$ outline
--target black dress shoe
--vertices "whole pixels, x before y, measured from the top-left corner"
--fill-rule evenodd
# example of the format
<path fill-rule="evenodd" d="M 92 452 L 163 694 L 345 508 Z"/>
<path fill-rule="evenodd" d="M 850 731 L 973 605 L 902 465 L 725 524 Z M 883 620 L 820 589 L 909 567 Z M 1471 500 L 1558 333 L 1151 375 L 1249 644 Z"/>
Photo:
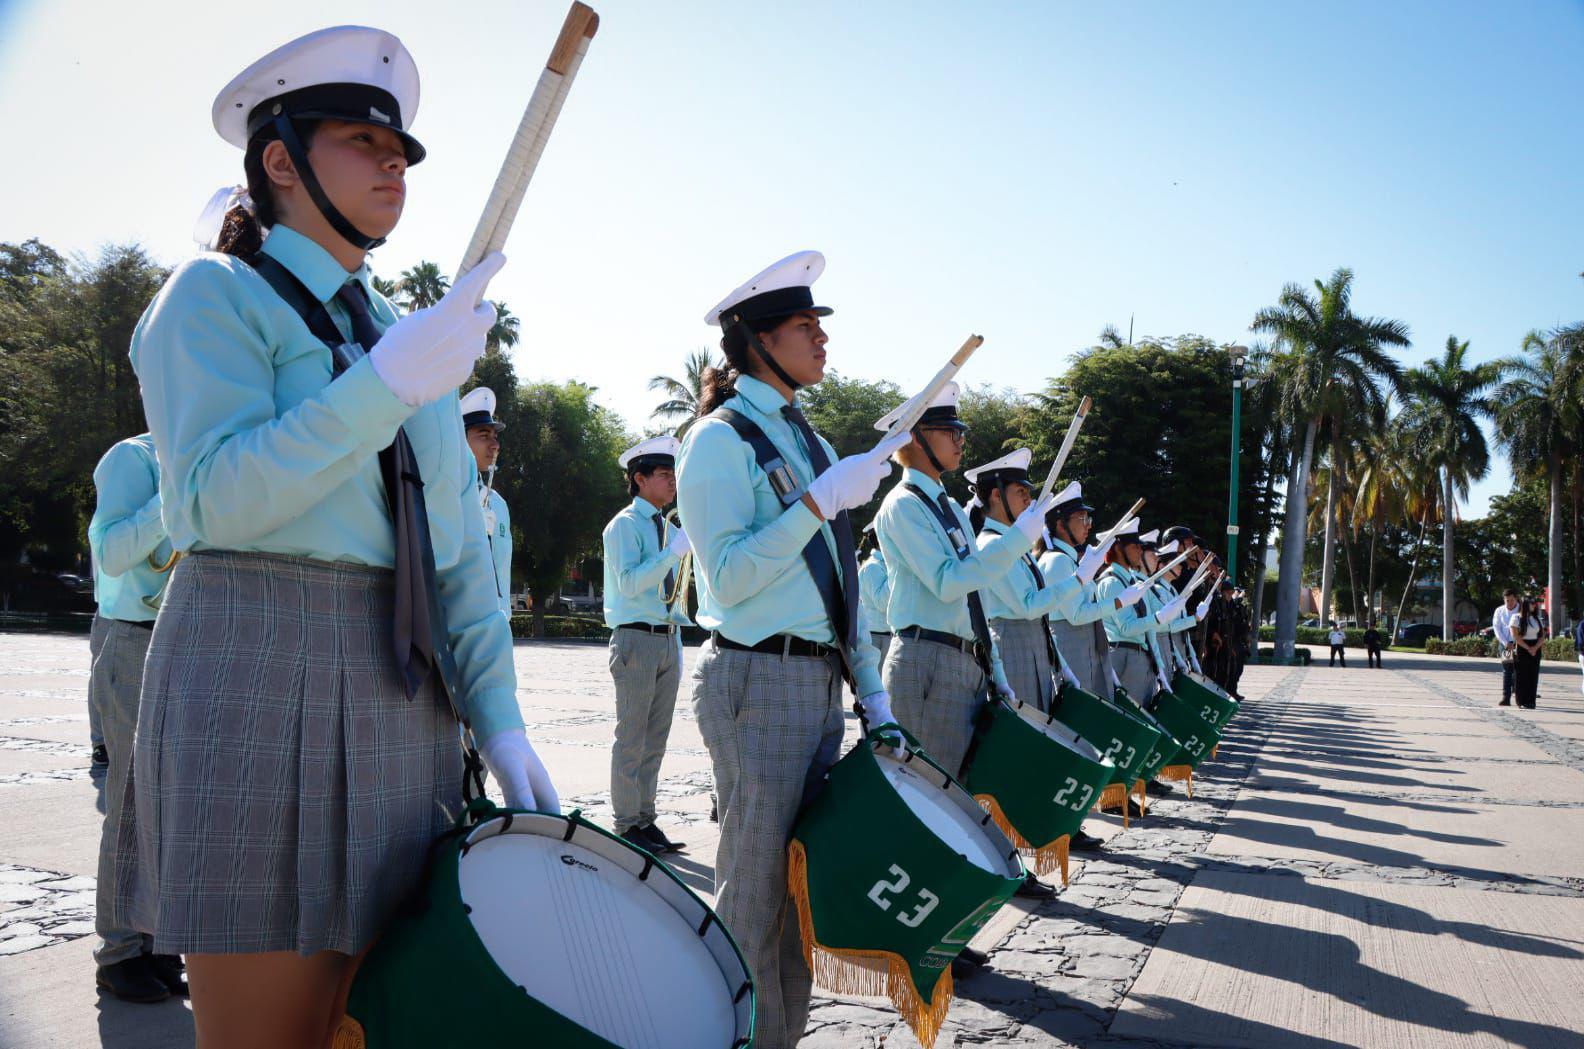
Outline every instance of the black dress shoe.
<path fill-rule="evenodd" d="M 664 833 L 660 831 L 655 823 L 651 823 L 639 829 L 654 843 L 654 851 L 658 853 L 669 853 L 682 852 L 686 850 L 686 845 L 669 839 Z"/>
<path fill-rule="evenodd" d="M 1076 852 L 1097 853 L 1103 850 L 1104 844 L 1103 839 L 1086 833 L 1080 830 L 1073 833 L 1069 840 L 1069 852 Z"/>
<path fill-rule="evenodd" d="M 108 765 L 108 754 L 106 745 L 100 744 L 92 747 L 91 766 L 92 771 L 101 771 L 107 769 Z"/>
<path fill-rule="evenodd" d="M 952 972 L 954 979 L 962 979 L 975 975 L 988 964 L 989 958 L 987 954 L 965 946 L 959 955 L 951 964 Z"/>
<path fill-rule="evenodd" d="M 179 955 L 149 954 L 144 956 L 148 961 L 148 968 L 173 996 L 186 997 L 189 992 L 185 974 L 185 965 Z"/>
<path fill-rule="evenodd" d="M 622 839 L 650 854 L 658 855 L 663 851 L 654 840 L 650 837 L 640 828 L 633 826 L 619 834 Z"/>
<path fill-rule="evenodd" d="M 1126 803 L 1128 816 L 1130 820 L 1138 820 L 1143 818 L 1144 814 L 1143 810 L 1139 807 L 1135 801 L 1129 798 Z"/>
<path fill-rule="evenodd" d="M 1145 792 L 1147 796 L 1166 796 L 1176 793 L 1176 788 L 1164 782 L 1157 780 L 1146 781 L 1145 788 Z"/>
<path fill-rule="evenodd" d="M 1511 706 L 1511 701 L 1505 699 L 1500 702 L 1497 705 L 1502 707 Z"/>
<path fill-rule="evenodd" d="M 97 986 L 121 1001 L 146 1004 L 163 1001 L 171 997 L 171 992 L 149 965 L 147 956 L 140 955 L 111 965 L 98 967 L 96 978 Z"/>
<path fill-rule="evenodd" d="M 1040 881 L 1033 872 L 1028 872 L 1023 882 L 1015 891 L 1014 896 L 1033 899 L 1049 899 L 1057 896 L 1057 891 L 1052 887 Z"/>

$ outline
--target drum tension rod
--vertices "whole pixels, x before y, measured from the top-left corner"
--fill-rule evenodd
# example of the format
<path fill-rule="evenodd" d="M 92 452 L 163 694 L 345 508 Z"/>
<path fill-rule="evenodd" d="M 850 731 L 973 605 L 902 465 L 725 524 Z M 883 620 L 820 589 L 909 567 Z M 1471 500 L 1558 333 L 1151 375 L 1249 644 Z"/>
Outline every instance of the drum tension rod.
<path fill-rule="evenodd" d="M 653 857 L 646 852 L 644 855 L 645 861 L 644 866 L 638 877 L 641 882 L 646 881 L 653 868 L 655 861 Z"/>
<path fill-rule="evenodd" d="M 713 911 L 706 909 L 704 918 L 697 931 L 697 935 L 702 939 L 705 935 L 707 930 L 715 918 Z"/>

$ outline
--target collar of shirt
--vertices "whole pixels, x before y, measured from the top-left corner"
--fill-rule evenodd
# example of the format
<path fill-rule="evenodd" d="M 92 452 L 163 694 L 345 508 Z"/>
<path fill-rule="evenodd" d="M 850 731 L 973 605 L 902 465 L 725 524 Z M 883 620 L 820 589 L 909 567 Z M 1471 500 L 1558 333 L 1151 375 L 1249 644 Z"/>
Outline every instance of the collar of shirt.
<path fill-rule="evenodd" d="M 376 302 L 366 263 L 350 273 L 323 247 L 311 239 L 286 226 L 277 224 L 264 241 L 261 249 L 286 267 L 322 303 L 328 303 L 349 279 L 357 279 L 372 300 Z"/>
<path fill-rule="evenodd" d="M 980 533 L 987 532 L 998 536 L 1005 534 L 1008 530 L 1010 526 L 990 517 L 986 516 Z"/>
<path fill-rule="evenodd" d="M 635 496 L 631 505 L 631 509 L 642 518 L 651 519 L 657 516 L 661 512 L 652 503 L 640 496 Z"/>
<path fill-rule="evenodd" d="M 945 491 L 943 486 L 937 481 L 917 469 L 909 467 L 904 469 L 902 477 L 902 483 L 915 485 L 919 488 L 934 502 L 938 501 L 938 496 Z"/>
<path fill-rule="evenodd" d="M 736 381 L 736 393 L 746 402 L 763 414 L 781 419 L 781 409 L 789 403 L 774 387 L 752 376 L 740 375 Z M 791 403 L 796 403 L 795 395 Z"/>
<path fill-rule="evenodd" d="M 1074 547 L 1062 540 L 1052 535 L 1051 539 L 1055 546 L 1055 551 L 1071 559 L 1075 562 L 1079 560 L 1079 555 Z"/>

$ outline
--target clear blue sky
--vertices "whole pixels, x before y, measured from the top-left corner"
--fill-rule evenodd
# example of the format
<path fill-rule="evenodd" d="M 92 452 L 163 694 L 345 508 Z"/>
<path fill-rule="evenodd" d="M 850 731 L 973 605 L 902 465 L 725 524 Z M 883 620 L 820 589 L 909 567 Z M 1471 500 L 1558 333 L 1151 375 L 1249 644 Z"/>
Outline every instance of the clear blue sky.
<path fill-rule="evenodd" d="M 1357 272 L 1356 308 L 1409 322 L 1416 342 L 1404 362 L 1419 363 L 1456 332 L 1480 359 L 1514 352 L 1524 332 L 1584 316 L 1581 104 L 1584 4 L 1560 1 L 1516 3 L 749 4 L 601 1 L 602 25 L 541 165 L 492 291 L 524 318 L 516 365 L 524 378 L 583 378 L 637 427 L 656 401 L 643 382 L 714 339 L 701 318 L 714 301 L 761 266 L 797 248 L 821 248 L 830 262 L 819 296 L 839 308 L 829 324 L 834 365 L 845 373 L 917 385 L 972 331 L 988 338 L 964 379 L 1033 391 L 1109 323 L 1144 334 L 1244 338 L 1248 319 L 1290 280 L 1309 281 L 1345 264 Z M 379 24 L 404 38 L 425 77 L 415 128 L 431 155 L 410 177 L 407 218 L 374 264 L 387 277 L 425 257 L 453 270 L 564 12 L 562 1 L 451 4 L 272 0 L 267 5 L 0 0 L 0 237 L 89 252 L 104 241 L 138 240 L 168 263 L 192 251 L 188 231 L 212 189 L 240 179 L 240 156 L 210 129 L 212 96 L 242 66 L 293 35 L 339 21 Z M 1467 512 L 1478 514 L 1510 481 L 1501 457 Z"/>

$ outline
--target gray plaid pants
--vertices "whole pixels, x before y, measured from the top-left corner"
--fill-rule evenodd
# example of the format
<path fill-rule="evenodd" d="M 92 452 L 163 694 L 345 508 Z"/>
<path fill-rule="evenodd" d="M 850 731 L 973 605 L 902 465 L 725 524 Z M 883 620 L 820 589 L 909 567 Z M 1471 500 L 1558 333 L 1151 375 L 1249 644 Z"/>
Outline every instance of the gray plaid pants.
<path fill-rule="evenodd" d="M 98 699 L 90 678 L 88 716 L 90 740 L 92 746 L 96 747 L 105 744 L 104 735 L 102 730 Z M 89 639 L 90 667 L 98 657 L 109 622 L 106 618 L 96 613 L 92 621 Z"/>
<path fill-rule="evenodd" d="M 787 890 L 786 850 L 798 812 L 821 786 L 825 774 L 838 757 L 843 733 L 842 678 L 833 661 L 815 657 L 792 657 L 720 648 L 713 642 L 705 646 L 693 674 L 695 710 L 701 734 L 710 754 L 718 797 L 720 836 L 715 865 L 716 913 L 735 938 L 754 976 L 757 995 L 755 1046 L 761 1049 L 785 1049 L 799 1042 L 808 1019 L 812 978 L 804 957 L 797 917 Z"/>
<path fill-rule="evenodd" d="M 917 739 L 925 752 L 955 777 L 959 774 L 973 736 L 976 718 L 986 699 L 987 678 L 973 656 L 951 646 L 896 634 L 883 669 L 883 680 L 899 723 Z"/>
<path fill-rule="evenodd" d="M 98 965 L 108 966 L 137 956 L 147 950 L 152 939 L 134 929 L 127 904 L 137 868 L 136 827 L 132 791 L 132 760 L 144 664 L 151 637 L 151 629 L 120 620 L 96 617 L 95 624 L 103 623 L 103 637 L 91 664 L 90 705 L 98 709 L 109 759 L 105 785 L 105 807 L 97 869 L 95 930 L 101 942 L 93 954 Z"/>
<path fill-rule="evenodd" d="M 1110 679 L 1111 657 L 1109 644 L 1102 624 L 1098 621 L 1079 625 L 1053 618 L 1051 622 L 1052 633 L 1063 661 L 1078 679 L 1081 688 L 1097 696 L 1107 699 L 1113 693 Z"/>
<path fill-rule="evenodd" d="M 654 822 L 659 774 L 672 724 L 681 671 L 680 637 L 677 633 L 655 634 L 640 630 L 617 628 L 610 637 L 608 665 L 615 685 L 617 720 L 611 762 L 611 795 L 617 834 Z"/>
<path fill-rule="evenodd" d="M 1140 705 L 1146 704 L 1158 689 L 1150 656 L 1139 649 L 1116 647 L 1110 655 L 1118 677 L 1130 697 Z"/>
<path fill-rule="evenodd" d="M 1050 658 L 1048 637 L 1042 619 L 1026 619 L 996 618 L 989 621 L 990 630 L 996 641 L 1008 682 L 1020 700 L 1043 712 L 1048 712 L 1054 695 L 1053 668 Z"/>

